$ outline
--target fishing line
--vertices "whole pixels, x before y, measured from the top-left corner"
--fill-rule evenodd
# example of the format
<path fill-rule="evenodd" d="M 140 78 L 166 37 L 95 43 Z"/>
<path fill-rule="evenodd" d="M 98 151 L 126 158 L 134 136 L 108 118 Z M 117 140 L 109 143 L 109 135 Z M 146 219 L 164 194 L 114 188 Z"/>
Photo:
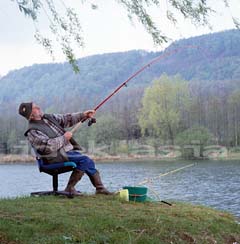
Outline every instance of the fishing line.
<path fill-rule="evenodd" d="M 188 165 L 187 165 L 183 167 L 167 172 L 151 178 L 149 178 L 143 181 L 138 183 L 138 185 L 144 185 L 142 184 L 152 183 L 152 181 L 168 175 L 171 174 L 175 173 L 179 171 L 187 168 L 190 167 L 194 166 L 196 164 L 190 164 Z M 154 189 L 153 190 L 151 186 L 150 188 L 148 184 L 148 188 L 150 192 L 152 192 L 159 201 L 170 206 L 172 206 L 172 204 L 166 201 L 161 200 L 159 195 Z"/>
<path fill-rule="evenodd" d="M 171 174 L 172 174 L 179 171 L 184 169 L 190 167 L 194 166 L 196 164 L 190 164 L 183 167 L 179 168 L 178 168 L 174 170 L 164 173 L 161 174 L 157 176 L 150 178 L 147 179 L 143 181 L 138 183 L 137 185 L 142 185 L 147 183 L 151 183 L 152 181 L 168 175 Z"/>

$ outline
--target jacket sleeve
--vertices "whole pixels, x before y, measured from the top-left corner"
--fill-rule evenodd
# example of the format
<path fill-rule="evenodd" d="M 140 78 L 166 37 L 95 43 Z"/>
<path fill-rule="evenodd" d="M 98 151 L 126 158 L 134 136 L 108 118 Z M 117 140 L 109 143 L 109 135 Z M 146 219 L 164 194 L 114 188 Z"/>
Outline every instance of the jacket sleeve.
<path fill-rule="evenodd" d="M 32 130 L 28 132 L 27 137 L 29 141 L 32 146 L 43 154 L 48 154 L 57 152 L 60 148 L 64 147 L 68 142 L 66 138 L 63 135 L 55 138 L 50 138 L 45 134 L 37 130 Z"/>
<path fill-rule="evenodd" d="M 85 116 L 84 114 L 79 112 L 80 113 L 75 113 L 59 114 L 53 114 L 54 117 L 63 128 L 70 127 L 71 127 L 79 122 L 86 117 Z"/>

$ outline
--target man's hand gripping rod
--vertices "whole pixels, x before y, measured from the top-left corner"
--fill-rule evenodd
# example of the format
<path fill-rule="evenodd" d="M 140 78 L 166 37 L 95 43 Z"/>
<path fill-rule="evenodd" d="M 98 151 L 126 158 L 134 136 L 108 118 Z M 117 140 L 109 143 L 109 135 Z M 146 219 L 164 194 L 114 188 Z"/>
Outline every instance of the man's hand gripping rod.
<path fill-rule="evenodd" d="M 82 120 L 74 126 L 72 130 L 69 131 L 73 134 L 81 127 L 82 123 L 84 123 L 87 119 L 88 121 L 88 126 L 90 126 L 94 123 L 96 123 L 96 119 L 94 118 L 85 118 Z"/>

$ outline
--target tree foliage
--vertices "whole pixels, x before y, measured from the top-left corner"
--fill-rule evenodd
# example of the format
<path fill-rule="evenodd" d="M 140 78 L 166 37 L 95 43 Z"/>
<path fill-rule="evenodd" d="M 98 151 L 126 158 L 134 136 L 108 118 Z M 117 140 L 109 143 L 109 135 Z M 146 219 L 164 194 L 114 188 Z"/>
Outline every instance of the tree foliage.
<path fill-rule="evenodd" d="M 231 119 L 232 123 L 231 129 L 232 128 L 230 131 L 230 138 L 232 138 L 231 142 L 231 146 L 238 146 L 240 142 L 240 89 L 238 89 L 234 91 L 233 92 L 229 97 L 228 101 L 229 119 Z"/>
<path fill-rule="evenodd" d="M 121 138 L 121 133 L 119 123 L 115 118 L 110 115 L 106 115 L 99 117 L 97 122 L 95 126 L 94 127 L 95 132 L 94 133 L 94 138 L 97 144 L 98 143 L 103 143 L 106 145 L 110 145 L 112 141 L 116 140 Z"/>
<path fill-rule="evenodd" d="M 36 25 L 36 30 L 35 37 L 38 42 L 45 47 L 46 50 L 54 57 L 53 39 L 43 35 L 39 29 L 37 24 L 41 13 L 44 13 L 49 22 L 49 28 L 51 32 L 55 36 L 57 41 L 60 45 L 65 56 L 76 72 L 79 71 L 74 54 L 73 48 L 73 44 L 77 44 L 78 47 L 83 47 L 84 43 L 83 38 L 81 23 L 78 16 L 73 8 L 67 6 L 65 1 L 59 0 L 15 0 L 19 7 L 19 10 L 32 19 Z M 145 29 L 152 37 L 154 43 L 158 45 L 168 41 L 167 35 L 161 31 L 161 27 L 158 27 L 150 13 L 151 7 L 157 8 L 162 11 L 162 2 L 159 0 L 145 0 L 141 1 L 125 0 L 114 0 L 126 9 L 129 19 L 132 20 L 135 18 L 142 24 Z M 179 13 L 185 17 L 183 18 L 190 19 L 195 25 L 208 25 L 209 21 L 208 19 L 210 14 L 213 10 L 206 0 L 167 0 L 166 3 L 167 7 L 166 11 L 166 15 L 169 20 L 175 24 L 177 23 L 177 16 Z M 89 4 L 93 10 L 97 9 L 99 5 L 86 0 L 78 0 L 83 4 Z M 58 1 L 65 11 L 64 13 L 57 9 L 57 5 Z M 237 27 L 239 26 L 238 20 L 234 17 L 234 22 Z M 222 0 L 227 5 L 228 7 L 228 0 Z"/>
<path fill-rule="evenodd" d="M 176 140 L 177 145 L 181 145 L 182 146 L 198 144 L 204 146 L 206 146 L 213 136 L 207 128 L 200 126 L 193 126 L 193 127 L 186 130 L 182 132 L 177 135 Z"/>
<path fill-rule="evenodd" d="M 162 138 L 162 141 L 165 142 L 170 141 L 171 144 L 174 144 L 174 139 L 178 129 L 180 120 L 180 108 L 185 107 L 187 102 L 189 99 L 188 90 L 188 86 L 187 82 L 183 80 L 178 76 L 173 77 L 169 77 L 164 73 L 160 78 L 154 81 L 152 85 L 145 90 L 144 96 L 142 102 L 143 105 L 139 117 L 139 123 L 141 127 L 143 135 L 146 133 L 154 137 L 158 137 Z"/>
<path fill-rule="evenodd" d="M 193 149 L 193 151 L 194 153 L 194 150 L 199 149 L 199 156 L 203 156 L 203 151 L 204 147 L 208 145 L 208 144 L 213 138 L 213 134 L 206 128 L 202 126 L 193 126 L 193 127 L 179 133 L 176 138 L 176 144 L 182 146 L 183 156 L 184 157 L 188 158 L 195 155 L 191 155 L 192 153 L 188 153 L 183 149 Z"/>

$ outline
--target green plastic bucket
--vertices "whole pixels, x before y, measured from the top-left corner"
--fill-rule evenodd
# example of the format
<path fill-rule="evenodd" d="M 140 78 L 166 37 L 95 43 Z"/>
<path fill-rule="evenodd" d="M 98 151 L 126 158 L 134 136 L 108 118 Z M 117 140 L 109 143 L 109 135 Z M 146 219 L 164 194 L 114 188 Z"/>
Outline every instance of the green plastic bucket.
<path fill-rule="evenodd" d="M 131 201 L 138 202 L 142 202 L 146 201 L 147 196 L 147 192 L 148 188 L 146 187 L 136 187 L 128 186 L 124 186 L 123 189 L 128 189 L 129 195 L 129 200 Z"/>

